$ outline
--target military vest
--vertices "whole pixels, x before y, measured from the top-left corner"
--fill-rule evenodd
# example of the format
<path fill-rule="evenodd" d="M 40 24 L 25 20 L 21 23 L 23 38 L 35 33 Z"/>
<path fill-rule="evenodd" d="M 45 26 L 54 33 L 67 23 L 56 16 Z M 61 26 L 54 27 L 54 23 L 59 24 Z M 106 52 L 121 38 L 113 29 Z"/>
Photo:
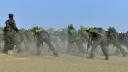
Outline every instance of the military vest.
<path fill-rule="evenodd" d="M 90 35 L 93 40 L 99 39 L 105 37 L 106 34 L 105 31 L 104 31 L 93 29 L 92 31 L 91 29 Z"/>
<path fill-rule="evenodd" d="M 6 23 L 5 30 L 7 32 L 15 32 L 14 28 L 11 26 L 15 24 L 15 21 L 13 20 L 8 20 L 4 23 Z"/>
<path fill-rule="evenodd" d="M 6 23 L 6 25 L 4 29 L 4 34 L 7 36 L 11 36 L 11 37 L 15 35 L 16 32 L 15 31 L 13 27 L 13 26 L 10 25 L 14 25 L 15 21 L 14 20 L 10 21 L 12 20 L 8 20 L 4 23 Z"/>

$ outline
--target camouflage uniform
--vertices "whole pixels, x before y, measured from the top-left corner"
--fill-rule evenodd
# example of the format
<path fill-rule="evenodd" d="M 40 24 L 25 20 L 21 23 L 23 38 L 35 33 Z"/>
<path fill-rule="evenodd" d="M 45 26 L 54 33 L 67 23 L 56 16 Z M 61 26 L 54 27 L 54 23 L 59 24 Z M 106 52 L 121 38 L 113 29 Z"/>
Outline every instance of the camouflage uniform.
<path fill-rule="evenodd" d="M 87 31 L 86 33 L 87 28 L 81 27 L 81 28 L 78 32 L 79 39 L 78 42 L 79 40 L 78 45 L 79 47 L 81 52 L 85 53 L 85 50 L 83 44 L 87 43 L 90 43 L 88 42 L 89 40 L 89 36 Z M 89 44 L 87 44 L 87 45 L 88 45 Z M 88 48 L 87 47 L 87 49 L 88 49 Z M 87 52 L 86 51 L 86 53 L 87 53 Z"/>
<path fill-rule="evenodd" d="M 48 32 L 47 32 L 44 30 L 37 28 L 35 28 L 34 33 L 35 38 L 36 36 L 37 44 L 37 55 L 39 55 L 41 53 L 40 46 L 43 45 L 43 42 L 47 43 L 51 51 L 53 51 L 53 54 L 56 56 L 58 56 L 58 52 L 56 51 L 54 47 L 50 41 Z"/>
<path fill-rule="evenodd" d="M 77 33 L 75 29 L 72 24 L 69 26 L 68 27 L 68 51 L 70 52 L 72 48 L 76 47 L 76 43 Z"/>
<path fill-rule="evenodd" d="M 109 42 L 109 44 L 113 44 L 113 46 L 120 50 L 120 51 L 124 57 L 125 55 L 126 57 L 127 53 L 121 46 L 121 43 L 119 42 L 119 38 L 118 34 L 117 34 L 115 29 L 110 27 L 107 32 L 107 38 Z"/>
<path fill-rule="evenodd" d="M 15 41 L 15 35 L 17 30 L 18 32 L 17 26 L 16 28 L 15 20 L 11 19 L 10 19 L 5 22 L 6 26 L 4 28 L 4 44 L 5 42 L 4 47 L 4 51 L 2 52 L 7 53 L 8 53 L 8 50 L 13 50 L 14 49 Z M 8 15 L 13 17 L 13 15 L 11 14 Z"/>
<path fill-rule="evenodd" d="M 95 52 L 96 49 L 98 45 L 102 48 L 102 51 L 105 56 L 105 60 L 108 60 L 109 58 L 108 50 L 107 45 L 108 47 L 107 40 L 107 39 L 105 31 L 100 28 L 93 28 L 87 31 L 89 34 L 90 39 L 91 41 L 92 47 L 90 57 L 93 58 L 94 58 Z"/>

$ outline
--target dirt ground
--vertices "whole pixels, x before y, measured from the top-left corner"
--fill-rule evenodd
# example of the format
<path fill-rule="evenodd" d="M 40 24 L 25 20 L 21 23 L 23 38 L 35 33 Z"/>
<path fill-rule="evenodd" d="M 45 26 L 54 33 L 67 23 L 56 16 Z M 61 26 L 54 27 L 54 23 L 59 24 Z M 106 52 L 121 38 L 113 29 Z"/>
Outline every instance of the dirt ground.
<path fill-rule="evenodd" d="M 128 57 L 111 57 L 110 60 L 106 61 L 105 62 L 104 57 L 96 57 L 96 58 L 92 60 L 93 59 L 88 59 L 80 57 L 65 55 L 61 55 L 60 57 L 48 56 L 37 56 L 23 55 L 19 55 L 11 56 L 0 54 L 0 72 L 127 72 L 128 70 Z"/>

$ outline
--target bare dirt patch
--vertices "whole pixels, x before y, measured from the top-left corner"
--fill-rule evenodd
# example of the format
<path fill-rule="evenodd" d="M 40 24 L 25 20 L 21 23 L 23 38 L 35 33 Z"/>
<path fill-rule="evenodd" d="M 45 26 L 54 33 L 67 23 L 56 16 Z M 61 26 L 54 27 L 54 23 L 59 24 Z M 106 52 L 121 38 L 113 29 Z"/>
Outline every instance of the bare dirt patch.
<path fill-rule="evenodd" d="M 127 57 L 123 58 L 125 57 L 111 57 L 109 61 L 104 60 L 104 57 L 96 57 L 96 58 L 92 60 L 93 59 L 88 59 L 74 56 L 64 55 L 59 56 L 61 57 L 47 56 L 22 56 L 18 55 L 14 56 L 2 55 L 0 55 L 0 72 L 124 72 L 128 71 L 128 59 Z"/>

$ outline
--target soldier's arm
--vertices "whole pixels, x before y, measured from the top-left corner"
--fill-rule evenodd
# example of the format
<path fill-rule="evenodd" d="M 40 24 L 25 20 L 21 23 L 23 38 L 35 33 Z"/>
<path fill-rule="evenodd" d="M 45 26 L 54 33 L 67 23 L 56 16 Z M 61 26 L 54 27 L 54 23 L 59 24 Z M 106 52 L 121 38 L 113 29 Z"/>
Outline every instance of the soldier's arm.
<path fill-rule="evenodd" d="M 8 21 L 6 21 L 5 24 L 6 25 L 3 30 L 4 32 L 7 31 Z"/>
<path fill-rule="evenodd" d="M 14 22 L 13 20 L 12 26 L 15 31 L 19 31 L 17 27 L 16 26 L 15 20 Z"/>

